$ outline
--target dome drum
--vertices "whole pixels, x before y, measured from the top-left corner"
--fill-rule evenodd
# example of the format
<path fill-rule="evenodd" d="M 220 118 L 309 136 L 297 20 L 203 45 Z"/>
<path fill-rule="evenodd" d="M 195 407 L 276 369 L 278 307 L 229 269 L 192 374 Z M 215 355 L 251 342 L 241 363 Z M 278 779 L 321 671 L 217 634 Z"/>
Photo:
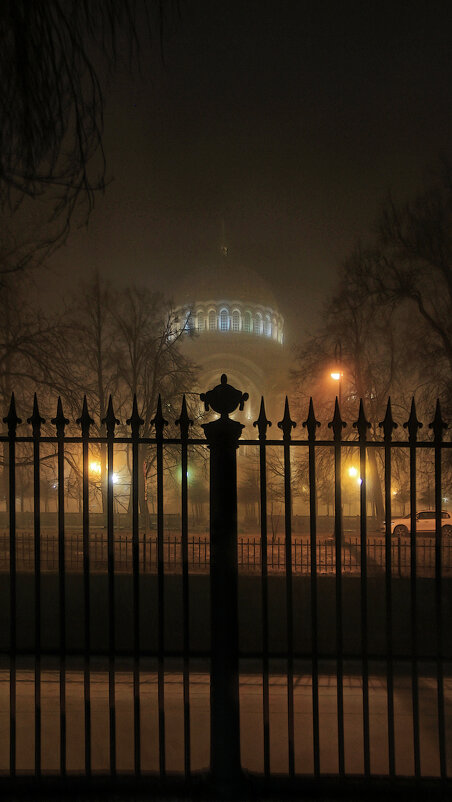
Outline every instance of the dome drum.
<path fill-rule="evenodd" d="M 238 334 L 243 333 L 261 336 L 282 344 L 284 335 L 283 331 L 284 323 L 282 315 L 274 309 L 255 303 L 245 303 L 238 301 L 223 301 L 215 301 L 199 302 L 181 307 L 175 310 L 182 324 L 188 332 L 207 333 L 229 333 Z"/>

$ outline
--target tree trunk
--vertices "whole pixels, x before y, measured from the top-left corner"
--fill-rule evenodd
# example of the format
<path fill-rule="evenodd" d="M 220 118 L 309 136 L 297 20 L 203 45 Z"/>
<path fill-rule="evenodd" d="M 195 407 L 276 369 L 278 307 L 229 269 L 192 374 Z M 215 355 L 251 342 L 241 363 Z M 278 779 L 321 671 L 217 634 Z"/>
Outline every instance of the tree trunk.
<path fill-rule="evenodd" d="M 377 466 L 376 457 L 374 449 L 367 449 L 368 464 L 370 480 L 370 497 L 373 503 L 377 518 L 383 520 L 385 516 L 383 497 L 380 479 Z"/>

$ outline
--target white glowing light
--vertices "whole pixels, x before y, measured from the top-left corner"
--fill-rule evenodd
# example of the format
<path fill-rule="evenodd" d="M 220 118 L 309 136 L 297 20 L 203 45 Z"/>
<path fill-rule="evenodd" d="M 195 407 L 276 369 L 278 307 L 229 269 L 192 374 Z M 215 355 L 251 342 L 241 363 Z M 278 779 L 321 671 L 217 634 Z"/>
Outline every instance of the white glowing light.
<path fill-rule="evenodd" d="M 101 466 L 100 462 L 92 461 L 89 466 L 91 472 L 96 474 L 100 474 L 101 472 Z"/>
<path fill-rule="evenodd" d="M 331 378 L 336 381 L 338 381 L 341 379 L 341 375 L 343 375 L 339 372 L 335 371 L 336 372 L 331 372 Z"/>
<path fill-rule="evenodd" d="M 348 473 L 350 477 L 355 477 L 358 475 L 358 471 L 357 468 L 352 466 L 348 469 Z"/>

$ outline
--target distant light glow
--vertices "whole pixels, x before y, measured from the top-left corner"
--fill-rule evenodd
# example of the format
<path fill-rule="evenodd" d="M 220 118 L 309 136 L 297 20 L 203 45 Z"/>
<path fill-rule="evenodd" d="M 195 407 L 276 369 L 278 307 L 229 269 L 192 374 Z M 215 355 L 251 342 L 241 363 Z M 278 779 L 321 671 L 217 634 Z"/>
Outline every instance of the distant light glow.
<path fill-rule="evenodd" d="M 351 478 L 355 477 L 358 475 L 358 471 L 357 468 L 352 466 L 348 469 L 348 473 Z"/>
<path fill-rule="evenodd" d="M 333 380 L 338 381 L 341 379 L 343 373 L 335 371 L 330 373 L 331 377 Z"/>
<path fill-rule="evenodd" d="M 91 472 L 95 474 L 101 474 L 101 466 L 100 462 L 94 461 L 90 463 L 89 467 Z"/>
<path fill-rule="evenodd" d="M 112 475 L 112 480 L 113 484 L 116 484 L 119 480 L 118 474 L 114 473 Z"/>

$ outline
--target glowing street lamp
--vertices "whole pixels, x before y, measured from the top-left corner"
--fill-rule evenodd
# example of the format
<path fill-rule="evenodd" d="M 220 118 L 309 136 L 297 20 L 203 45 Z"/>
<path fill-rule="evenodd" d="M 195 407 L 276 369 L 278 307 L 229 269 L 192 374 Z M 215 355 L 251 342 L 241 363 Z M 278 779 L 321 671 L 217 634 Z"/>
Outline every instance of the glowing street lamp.
<path fill-rule="evenodd" d="M 330 374 L 331 379 L 338 383 L 338 397 L 339 407 L 341 404 L 341 387 L 343 374 L 342 367 L 342 347 L 339 341 L 335 346 L 335 368 Z"/>

